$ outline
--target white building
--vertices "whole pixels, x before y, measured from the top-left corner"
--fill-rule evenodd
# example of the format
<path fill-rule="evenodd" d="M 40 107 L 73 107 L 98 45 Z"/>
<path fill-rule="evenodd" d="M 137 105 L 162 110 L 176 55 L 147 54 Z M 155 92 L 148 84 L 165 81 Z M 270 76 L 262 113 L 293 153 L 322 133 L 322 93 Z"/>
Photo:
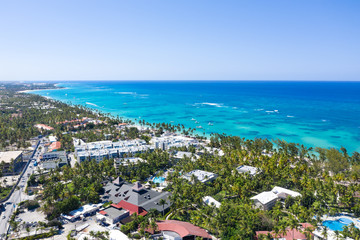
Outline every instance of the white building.
<path fill-rule="evenodd" d="M 203 202 L 210 206 L 215 206 L 216 208 L 220 208 L 221 204 L 221 203 L 214 199 L 214 198 L 210 196 L 206 196 L 203 198 Z"/>
<path fill-rule="evenodd" d="M 6 152 L 0 152 L 0 163 L 3 162 L 4 164 L 4 170 L 8 169 L 12 164 L 12 166 L 15 170 L 15 166 L 19 163 L 23 161 L 23 152 L 21 151 L 8 151 Z"/>
<path fill-rule="evenodd" d="M 224 151 L 218 148 L 204 147 L 204 150 L 201 150 L 200 153 L 203 153 L 207 152 L 211 154 L 220 156 L 224 156 L 226 154 L 223 152 Z"/>
<path fill-rule="evenodd" d="M 263 192 L 249 199 L 253 200 L 253 203 L 256 208 L 259 208 L 263 210 L 270 210 L 276 203 L 278 199 L 278 196 L 274 193 L 270 191 L 265 191 L 267 192 Z"/>
<path fill-rule="evenodd" d="M 19 160 L 23 161 L 22 160 L 22 151 L 8 151 L 6 152 L 0 152 L 0 162 L 4 162 L 6 164 L 10 164 L 13 160 L 14 164 Z"/>
<path fill-rule="evenodd" d="M 129 238 L 125 234 L 118 230 L 110 230 L 109 233 L 110 233 L 109 236 L 110 239 L 108 240 L 129 240 Z"/>
<path fill-rule="evenodd" d="M 284 199 L 285 199 L 289 196 L 293 197 L 294 198 L 303 196 L 301 194 L 295 191 L 294 191 L 284 188 L 276 186 L 271 190 L 274 194 L 276 194 L 279 198 Z"/>
<path fill-rule="evenodd" d="M 260 173 L 262 171 L 258 168 L 246 165 L 243 165 L 236 168 L 239 173 L 247 173 L 252 177 Z"/>
<path fill-rule="evenodd" d="M 115 224 L 119 222 L 121 220 L 130 216 L 130 212 L 129 211 L 124 209 L 120 209 L 110 206 L 110 207 L 98 212 L 96 216 L 97 220 L 99 220 L 105 222 L 109 224 Z"/>
<path fill-rule="evenodd" d="M 203 183 L 211 182 L 215 180 L 216 179 L 218 175 L 214 173 L 201 170 L 194 170 L 188 173 L 183 175 L 183 178 L 188 179 L 186 180 L 191 181 L 192 175 L 199 181 Z"/>
<path fill-rule="evenodd" d="M 130 140 L 114 142 L 110 141 L 102 141 L 87 143 L 81 143 L 75 147 L 75 155 L 78 162 L 82 162 L 86 160 L 93 159 L 99 162 L 104 159 L 115 158 L 113 159 L 127 157 L 150 150 L 150 151 L 154 150 L 154 147 L 150 145 L 147 145 L 145 140 L 140 139 Z"/>
<path fill-rule="evenodd" d="M 197 160 L 198 158 L 199 160 L 199 156 L 190 152 L 179 151 L 173 156 L 176 160 L 180 160 L 185 158 L 186 157 L 192 160 L 193 161 Z"/>
<path fill-rule="evenodd" d="M 56 142 L 57 140 L 57 138 L 56 137 L 51 135 L 50 137 L 49 135 L 49 140 L 52 144 L 52 142 Z"/>
<path fill-rule="evenodd" d="M 83 206 L 78 209 L 71 211 L 68 216 L 63 214 L 61 215 L 64 219 L 74 222 L 72 221 L 76 221 L 76 220 L 87 216 L 94 215 L 99 209 L 102 205 L 101 203 L 99 204 L 88 204 Z"/>
<path fill-rule="evenodd" d="M 142 162 L 146 161 L 145 160 L 141 158 L 137 157 L 130 157 L 128 158 L 118 158 L 115 160 L 115 164 L 118 164 L 126 166 L 130 164 L 136 164 Z"/>
<path fill-rule="evenodd" d="M 150 142 L 156 149 L 160 149 L 165 150 L 169 149 L 173 147 L 187 147 L 191 145 L 197 146 L 198 145 L 198 141 L 195 139 L 179 135 L 169 135 L 171 136 L 167 136 L 155 137 L 150 140 Z"/>

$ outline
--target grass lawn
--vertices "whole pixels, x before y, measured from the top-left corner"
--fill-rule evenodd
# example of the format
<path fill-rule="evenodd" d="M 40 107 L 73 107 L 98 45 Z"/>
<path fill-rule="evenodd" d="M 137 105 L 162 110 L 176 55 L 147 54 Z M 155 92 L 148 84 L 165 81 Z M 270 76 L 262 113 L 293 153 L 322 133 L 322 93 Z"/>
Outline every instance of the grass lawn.
<path fill-rule="evenodd" d="M 13 187 L 9 187 L 3 188 L 5 187 L 0 187 L 0 199 L 2 199 L 6 197 L 10 192 L 12 188 Z"/>

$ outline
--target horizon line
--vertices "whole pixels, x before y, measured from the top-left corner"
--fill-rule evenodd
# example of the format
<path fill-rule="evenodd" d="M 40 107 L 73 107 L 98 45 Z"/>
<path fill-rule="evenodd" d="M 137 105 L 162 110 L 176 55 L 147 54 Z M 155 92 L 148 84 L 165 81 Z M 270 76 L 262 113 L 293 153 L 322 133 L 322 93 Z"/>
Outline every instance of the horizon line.
<path fill-rule="evenodd" d="M 266 79 L 246 80 L 243 79 L 239 80 L 227 80 L 223 79 L 219 80 L 211 79 L 213 80 L 203 79 L 199 80 L 199 79 L 195 80 L 183 79 L 172 79 L 168 80 L 158 79 L 149 79 L 143 80 L 139 79 L 133 80 L 117 80 L 105 79 L 101 80 L 91 79 L 82 79 L 78 80 L 0 80 L 0 82 L 76 82 L 76 81 L 80 82 L 89 81 L 93 82 L 97 81 L 116 82 L 132 82 L 130 81 L 139 82 L 222 82 L 220 81 L 227 82 L 266 82 L 270 81 L 275 82 L 360 82 L 360 80 L 294 80 L 296 79 L 288 80 L 270 79 Z"/>

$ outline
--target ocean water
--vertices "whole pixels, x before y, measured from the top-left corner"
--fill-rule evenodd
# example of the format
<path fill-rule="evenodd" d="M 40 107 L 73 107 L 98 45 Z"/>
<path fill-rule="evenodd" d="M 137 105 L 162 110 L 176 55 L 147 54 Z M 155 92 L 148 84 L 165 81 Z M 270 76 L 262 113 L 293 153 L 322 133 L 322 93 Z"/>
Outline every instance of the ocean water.
<path fill-rule="evenodd" d="M 131 119 L 143 119 L 149 122 L 166 122 L 176 124 L 183 124 L 188 127 L 202 126 L 198 133 L 208 135 L 213 132 L 240 136 L 249 139 L 257 138 L 280 139 L 303 144 L 310 147 L 345 147 L 351 152 L 360 150 L 360 82 L 302 82 L 262 81 L 190 82 L 184 81 L 166 82 L 156 81 L 152 82 L 106 81 L 90 82 L 66 82 L 58 84 L 66 89 L 33 91 L 34 93 L 72 104 L 81 104 L 94 109 Z"/>

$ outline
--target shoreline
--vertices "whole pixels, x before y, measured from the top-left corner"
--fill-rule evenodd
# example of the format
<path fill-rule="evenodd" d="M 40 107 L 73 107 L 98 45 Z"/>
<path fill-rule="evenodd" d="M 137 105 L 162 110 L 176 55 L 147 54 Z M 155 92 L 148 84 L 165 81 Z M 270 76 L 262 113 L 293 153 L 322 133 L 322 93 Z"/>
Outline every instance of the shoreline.
<path fill-rule="evenodd" d="M 59 101 L 70 106 L 75 105 L 72 103 L 70 103 L 63 100 L 58 100 L 48 96 L 44 96 L 36 93 L 32 93 L 30 92 L 37 91 L 53 90 L 66 89 L 71 89 L 67 87 L 62 87 L 64 88 L 47 89 L 29 90 L 17 91 L 20 93 L 29 93 L 43 97 L 49 100 L 54 100 Z M 111 118 L 116 118 L 117 116 L 112 114 L 112 113 L 101 110 L 101 107 L 92 105 L 93 104 L 88 104 L 84 103 L 86 104 L 78 104 L 84 107 L 90 108 L 93 113 L 96 113 L 96 110 L 100 112 L 100 114 L 110 114 Z M 118 116 L 121 118 L 126 121 L 128 120 L 132 121 L 134 126 L 141 127 L 147 127 L 151 128 L 150 126 L 146 126 L 140 125 L 138 121 L 141 120 L 137 118 L 132 118 L 124 116 Z M 206 137 L 207 142 L 210 138 L 212 133 L 206 133 L 204 136 L 199 130 L 195 128 L 194 135 L 190 135 L 191 137 L 195 137 L 195 133 L 196 134 L 201 137 Z M 149 122 L 144 119 L 142 119 L 149 123 L 162 123 L 160 122 Z M 177 125 L 170 122 L 164 122 L 175 126 Z M 177 134 L 183 135 L 183 133 L 176 131 Z M 93 109 L 90 106 L 96 107 Z"/>
<path fill-rule="evenodd" d="M 25 90 L 17 91 L 17 93 L 29 93 L 35 91 L 42 91 L 51 90 L 49 91 L 63 89 L 69 89 L 66 87 L 58 87 L 60 88 L 55 88 L 43 89 L 39 89 Z M 39 96 L 41 96 L 40 94 Z"/>
<path fill-rule="evenodd" d="M 150 115 L 149 119 L 145 116 L 140 118 L 136 117 L 144 115 L 144 108 L 139 107 L 139 113 L 137 110 L 137 104 L 130 108 L 125 106 L 123 113 L 122 109 L 122 105 L 115 109 L 113 109 L 105 104 L 105 110 L 103 104 L 100 100 L 100 104 L 94 100 L 99 106 L 95 106 L 85 103 L 86 100 L 91 104 L 92 95 L 86 96 L 80 93 L 79 94 L 79 98 L 65 97 L 63 93 L 67 93 L 71 94 L 71 89 L 81 90 L 83 86 L 73 85 L 67 87 L 70 91 L 59 91 L 59 94 L 52 94 L 56 92 L 47 92 L 51 95 L 55 96 L 54 100 L 57 100 L 70 105 L 80 105 L 110 115 L 115 118 L 118 116 L 136 123 L 141 119 L 153 124 L 164 123 L 170 124 L 175 126 L 179 124 L 194 129 L 194 133 L 208 138 L 211 137 L 212 133 L 225 134 L 229 136 L 236 136 L 250 140 L 257 138 L 272 140 L 281 139 L 289 142 L 303 144 L 308 147 L 316 147 L 329 148 L 333 147 L 338 149 L 344 143 L 339 144 L 339 138 L 342 138 L 346 141 L 351 138 L 353 134 L 343 134 L 347 129 L 336 132 L 335 130 L 328 133 L 326 129 L 327 125 L 331 125 L 331 119 L 326 123 L 321 122 L 320 124 L 313 119 L 312 125 L 307 129 L 302 129 L 307 126 L 302 126 L 301 123 L 295 126 L 296 128 L 292 130 L 288 130 L 291 128 L 285 128 L 293 124 L 293 122 L 297 122 L 300 120 L 288 120 L 287 112 L 282 112 L 282 115 L 286 115 L 286 120 L 282 120 L 280 115 L 275 119 L 271 113 L 267 113 L 267 115 L 259 117 L 260 114 L 251 112 L 249 116 L 252 117 L 252 116 L 261 120 L 267 118 L 274 120 L 273 124 L 279 124 L 269 130 L 262 126 L 259 127 L 254 124 L 245 122 L 243 125 L 241 121 L 237 122 L 224 123 L 220 121 L 218 125 L 215 121 L 214 127 L 205 126 L 209 121 L 209 117 L 199 117 L 199 125 L 203 125 L 203 129 L 195 129 L 196 125 L 191 121 L 189 116 L 186 120 L 183 116 L 187 115 L 196 116 L 198 110 L 194 108 L 188 114 L 184 114 L 181 112 L 174 114 L 174 117 L 153 117 Z M 33 93 L 37 90 L 31 90 L 26 92 L 48 97 L 45 91 L 51 89 L 38 89 L 42 92 Z M 314 136 L 306 132 L 307 130 L 312 129 L 319 129 L 320 137 Z M 353 144 L 348 145 L 346 144 L 348 150 L 352 152 L 355 151 L 360 151 L 358 147 Z M 199 116 L 203 116 L 206 106 L 199 112 Z M 211 99 L 204 99 L 203 102 L 212 103 Z M 162 108 L 157 108 L 157 115 L 160 115 Z M 136 102 L 142 103 L 146 100 L 136 99 Z M 238 110 L 231 110 L 229 106 L 223 112 L 227 109 L 232 111 L 229 115 Z M 109 90 L 109 94 L 112 91 L 117 91 L 117 88 Z M 131 91 L 130 88 L 125 88 L 126 92 Z M 95 87 L 101 86 L 103 84 L 99 83 Z M 200 102 L 195 99 L 194 98 L 195 103 Z M 248 126 L 249 128 L 241 127 L 242 126 Z M 124 98 L 124 103 L 128 100 Z M 210 109 L 209 111 L 219 111 Z M 255 129 L 252 133 L 251 128 Z M 271 109 L 279 109 L 277 108 L 268 108 Z M 281 127 L 277 130 L 277 126 Z M 164 109 L 165 112 L 169 109 Z M 58 88 L 50 90 L 57 90 Z M 253 110 L 252 107 L 249 111 Z M 321 119 L 322 115 L 318 118 Z M 295 131 L 299 129 L 299 132 Z M 137 89 L 135 84 L 135 89 Z M 284 132 L 282 131 L 284 127 Z"/>

